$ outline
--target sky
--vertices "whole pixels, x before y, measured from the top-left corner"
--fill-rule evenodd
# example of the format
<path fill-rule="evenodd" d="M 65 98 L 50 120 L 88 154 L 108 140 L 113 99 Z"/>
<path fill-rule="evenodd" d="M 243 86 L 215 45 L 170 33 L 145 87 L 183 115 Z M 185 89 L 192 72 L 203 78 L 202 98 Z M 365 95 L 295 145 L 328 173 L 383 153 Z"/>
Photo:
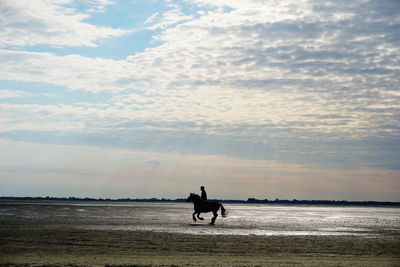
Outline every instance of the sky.
<path fill-rule="evenodd" d="M 311 199 L 400 201 L 400 0 L 331 0 L 117 0 L 0 0 L 0 196 L 29 196 L 129 198 L 156 197 L 179 198 L 188 196 L 190 192 L 200 192 L 200 186 L 204 185 L 210 199 L 245 199 L 252 197 L 263 199 Z"/>

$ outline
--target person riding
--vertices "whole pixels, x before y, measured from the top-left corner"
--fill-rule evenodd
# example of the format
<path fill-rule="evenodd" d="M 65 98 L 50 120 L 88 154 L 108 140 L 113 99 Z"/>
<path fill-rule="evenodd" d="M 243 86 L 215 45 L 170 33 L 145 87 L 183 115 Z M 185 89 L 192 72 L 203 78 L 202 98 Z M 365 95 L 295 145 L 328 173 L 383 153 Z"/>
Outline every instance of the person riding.
<path fill-rule="evenodd" d="M 201 198 L 203 201 L 207 201 L 207 195 L 205 189 L 205 187 L 203 186 L 200 187 L 201 191 Z"/>

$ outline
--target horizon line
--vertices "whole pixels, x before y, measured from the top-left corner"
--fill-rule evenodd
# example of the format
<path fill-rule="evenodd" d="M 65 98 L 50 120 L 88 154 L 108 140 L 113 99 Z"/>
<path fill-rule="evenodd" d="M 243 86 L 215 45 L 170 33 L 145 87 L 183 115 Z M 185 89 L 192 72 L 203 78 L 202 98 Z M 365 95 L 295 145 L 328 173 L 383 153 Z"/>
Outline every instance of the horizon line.
<path fill-rule="evenodd" d="M 400 202 L 394 201 L 385 201 L 365 200 L 361 201 L 349 200 L 325 200 L 321 199 L 305 200 L 306 199 L 299 200 L 295 198 L 291 200 L 287 199 L 281 199 L 277 198 L 273 199 L 266 199 L 248 198 L 247 200 L 239 199 L 209 199 L 209 201 L 215 201 L 235 203 L 263 204 L 337 204 L 341 205 L 346 204 L 350 205 L 353 204 L 366 204 L 372 205 L 376 204 L 383 205 L 381 204 L 392 205 L 400 205 Z M 51 200 L 58 201 L 56 200 L 67 201 L 92 201 L 127 202 L 182 202 L 186 200 L 186 198 L 177 198 L 173 199 L 152 197 L 148 198 L 101 198 L 79 197 L 55 197 L 45 196 L 47 197 L 38 196 L 34 197 L 30 196 L 19 197 L 13 196 L 0 196 L 0 200 Z"/>

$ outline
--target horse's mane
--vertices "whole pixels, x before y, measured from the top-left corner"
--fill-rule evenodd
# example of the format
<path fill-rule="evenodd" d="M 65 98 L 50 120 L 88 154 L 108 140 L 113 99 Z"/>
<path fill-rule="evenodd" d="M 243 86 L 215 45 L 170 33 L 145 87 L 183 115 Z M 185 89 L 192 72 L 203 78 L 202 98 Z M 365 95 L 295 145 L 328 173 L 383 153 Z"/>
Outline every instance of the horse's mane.
<path fill-rule="evenodd" d="M 193 193 L 189 194 L 197 198 L 201 198 L 200 195 L 199 195 L 195 193 Z"/>

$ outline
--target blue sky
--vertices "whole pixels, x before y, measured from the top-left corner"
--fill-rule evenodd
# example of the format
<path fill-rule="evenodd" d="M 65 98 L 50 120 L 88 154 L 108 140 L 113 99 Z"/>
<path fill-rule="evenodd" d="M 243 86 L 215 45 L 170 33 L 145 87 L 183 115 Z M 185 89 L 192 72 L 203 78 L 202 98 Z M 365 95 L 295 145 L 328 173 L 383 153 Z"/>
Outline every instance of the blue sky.
<path fill-rule="evenodd" d="M 400 92 L 398 87 L 400 74 L 400 1 L 242 1 L 208 0 L 156 1 L 66 0 L 38 1 L 16 0 L 0 2 L 0 91 L 0 195 L 12 196 L 165 197 L 183 197 L 205 185 L 211 198 L 258 198 L 378 200 L 400 201 Z"/>

